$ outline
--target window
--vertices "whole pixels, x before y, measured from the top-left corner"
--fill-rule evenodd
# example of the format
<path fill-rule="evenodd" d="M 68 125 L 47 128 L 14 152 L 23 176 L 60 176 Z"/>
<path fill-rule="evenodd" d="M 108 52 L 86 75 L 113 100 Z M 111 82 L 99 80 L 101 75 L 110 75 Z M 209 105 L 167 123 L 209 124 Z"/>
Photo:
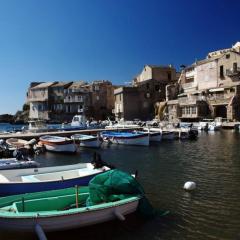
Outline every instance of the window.
<path fill-rule="evenodd" d="M 234 88 L 230 88 L 230 91 L 231 93 L 236 91 L 235 90 Z"/>
<path fill-rule="evenodd" d="M 192 114 L 196 114 L 196 107 L 194 105 L 192 108 Z"/>
<path fill-rule="evenodd" d="M 99 96 L 96 96 L 96 100 L 98 101 L 99 100 Z"/>
<path fill-rule="evenodd" d="M 222 64 L 220 67 L 220 78 L 224 78 L 224 66 Z"/>
<path fill-rule="evenodd" d="M 226 54 L 226 59 L 229 59 L 230 58 L 230 54 Z"/>
<path fill-rule="evenodd" d="M 185 113 L 185 107 L 184 107 L 180 110 L 182 110 L 182 115 L 186 114 Z"/>
<path fill-rule="evenodd" d="M 237 62 L 234 62 L 233 65 L 233 72 L 236 73 L 237 71 Z"/>
<path fill-rule="evenodd" d="M 97 85 L 95 85 L 94 88 L 95 91 L 99 91 L 99 86 Z"/>
<path fill-rule="evenodd" d="M 168 72 L 167 74 L 168 80 L 171 80 L 171 72 Z"/>

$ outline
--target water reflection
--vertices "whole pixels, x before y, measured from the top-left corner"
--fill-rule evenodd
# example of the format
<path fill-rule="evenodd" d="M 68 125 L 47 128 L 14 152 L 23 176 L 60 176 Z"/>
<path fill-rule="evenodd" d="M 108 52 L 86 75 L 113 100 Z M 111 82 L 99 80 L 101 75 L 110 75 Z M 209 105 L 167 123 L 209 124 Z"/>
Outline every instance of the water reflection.
<path fill-rule="evenodd" d="M 141 222 L 136 216 L 130 217 L 130 222 L 122 223 L 115 222 L 106 224 L 85 230 L 76 230 L 65 233 L 61 233 L 49 234 L 49 239 L 75 239 L 76 234 L 79 238 L 92 239 L 185 239 L 220 239 L 224 240 L 237 239 L 239 235 L 240 217 L 240 189 L 239 185 L 240 179 L 240 153 L 239 148 L 240 138 L 240 134 L 229 131 L 221 131 L 213 133 L 201 133 L 197 141 L 185 141 L 163 142 L 159 144 L 154 144 L 148 148 L 144 147 L 116 146 L 105 146 L 101 149 L 97 150 L 101 154 L 103 159 L 113 165 L 121 169 L 132 173 L 138 170 L 139 174 L 139 180 L 143 185 L 150 200 L 157 209 L 165 210 L 169 210 L 171 213 L 164 217 L 159 216 L 152 220 L 145 222 Z M 71 164 L 91 161 L 94 150 L 88 149 L 81 149 L 76 155 L 65 155 L 49 153 L 38 156 L 37 160 L 44 166 Z M 184 183 L 189 180 L 196 182 L 197 188 L 194 192 L 188 193 L 183 190 Z M 18 237 L 15 234 L 15 239 L 22 239 Z M 14 239 L 12 235 L 9 239 Z M 0 239 L 5 239 L 0 236 Z"/>

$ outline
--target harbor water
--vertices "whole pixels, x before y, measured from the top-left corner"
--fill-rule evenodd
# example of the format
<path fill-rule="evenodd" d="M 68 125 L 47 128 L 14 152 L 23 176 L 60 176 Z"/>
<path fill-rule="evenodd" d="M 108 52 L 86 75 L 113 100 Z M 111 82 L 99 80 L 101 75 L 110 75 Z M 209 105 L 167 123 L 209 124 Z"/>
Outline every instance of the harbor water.
<path fill-rule="evenodd" d="M 155 208 L 162 211 L 170 211 L 166 216 L 159 215 L 146 221 L 140 221 L 138 217 L 133 215 L 125 222 L 116 221 L 89 228 L 57 233 L 47 233 L 48 239 L 115 239 L 119 240 L 160 239 L 166 240 L 175 239 L 196 239 L 201 240 L 212 239 L 225 240 L 240 239 L 240 146 L 240 133 L 225 130 L 213 133 L 201 133 L 196 141 L 166 141 L 146 147 L 116 145 L 104 146 L 97 151 L 102 155 L 103 160 L 122 170 L 132 173 L 138 170 L 138 179 L 144 187 L 147 196 Z M 76 155 L 67 155 L 47 153 L 35 157 L 42 166 L 49 166 L 71 164 L 91 161 L 94 150 L 88 149 L 80 149 Z M 0 232 L 0 239 L 38 239 L 33 235 L 7 233 Z M 196 191 L 191 192 L 183 191 L 183 186 L 186 181 L 194 181 L 197 185 Z"/>

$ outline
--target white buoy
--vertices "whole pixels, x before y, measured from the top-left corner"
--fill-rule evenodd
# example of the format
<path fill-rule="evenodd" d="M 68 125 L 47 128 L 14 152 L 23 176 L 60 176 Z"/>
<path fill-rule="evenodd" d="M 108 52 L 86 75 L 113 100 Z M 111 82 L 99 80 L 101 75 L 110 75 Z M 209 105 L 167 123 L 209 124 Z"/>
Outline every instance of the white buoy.
<path fill-rule="evenodd" d="M 185 189 L 183 190 L 191 191 L 195 189 L 196 187 L 196 183 L 191 181 L 189 181 L 185 183 L 183 188 Z"/>

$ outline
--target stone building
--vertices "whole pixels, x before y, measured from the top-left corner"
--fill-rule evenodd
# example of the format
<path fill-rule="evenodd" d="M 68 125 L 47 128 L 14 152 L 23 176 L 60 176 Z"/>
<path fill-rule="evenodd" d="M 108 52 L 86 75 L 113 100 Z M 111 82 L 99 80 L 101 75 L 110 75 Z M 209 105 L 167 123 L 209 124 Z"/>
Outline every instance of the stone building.
<path fill-rule="evenodd" d="M 119 120 L 122 118 L 125 120 L 132 120 L 137 118 L 143 120 L 149 120 L 153 119 L 155 115 L 154 104 L 157 102 L 165 101 L 166 95 L 166 86 L 170 84 L 174 84 L 176 81 L 176 70 L 172 66 L 168 66 L 145 65 L 141 73 L 133 79 L 132 86 L 130 87 L 122 87 L 114 90 L 115 100 L 115 106 L 114 110 L 116 119 Z"/>
<path fill-rule="evenodd" d="M 58 82 L 36 83 L 31 83 L 27 95 L 27 101 L 30 105 L 29 119 L 39 119 L 57 122 L 70 121 L 73 116 L 83 111 L 87 118 L 90 118 L 98 120 L 105 120 L 107 116 L 111 116 L 114 108 L 114 87 L 110 81 L 95 81 L 89 84 L 82 81 L 76 82 Z"/>
<path fill-rule="evenodd" d="M 87 83 L 83 81 L 75 81 L 77 82 L 72 82 L 70 86 L 64 90 L 64 97 L 65 113 L 66 117 L 64 118 L 67 119 L 69 122 L 73 117 L 73 116 L 78 114 L 84 112 L 86 113 L 87 109 L 90 104 L 90 97 L 89 93 L 85 87 L 83 87 L 87 85 Z"/>
<path fill-rule="evenodd" d="M 203 118 L 209 117 L 213 118 L 218 117 L 226 118 L 230 120 L 240 120 L 240 75 L 240 44 L 238 41 L 232 48 L 220 50 L 209 53 L 205 59 L 194 63 L 183 70 L 179 80 L 180 88 L 180 92 L 178 96 L 178 102 L 177 104 L 180 109 L 178 117 L 184 121 L 197 121 Z M 173 119 L 175 117 L 169 112 L 169 118 Z"/>
<path fill-rule="evenodd" d="M 61 122 L 62 120 L 62 119 L 66 120 L 68 119 L 66 115 L 66 107 L 64 103 L 65 93 L 66 89 L 73 83 L 71 82 L 58 82 L 50 86 L 51 92 L 50 90 L 49 99 L 49 117 L 50 119 L 54 119 L 54 121 Z"/>
<path fill-rule="evenodd" d="M 108 117 L 110 117 L 113 115 L 114 103 L 114 87 L 110 81 L 102 80 L 98 80 L 100 81 L 94 81 L 91 83 L 85 86 L 85 87 L 89 93 L 91 102 L 89 106 L 88 107 L 88 117 L 97 120 L 104 120 Z"/>
<path fill-rule="evenodd" d="M 39 83 L 33 82 L 35 83 L 31 83 L 27 93 L 27 103 L 28 101 L 30 107 L 29 112 L 29 118 L 32 119 L 38 119 L 49 120 L 50 118 L 50 108 L 51 110 L 50 102 L 51 86 L 55 84 L 56 82 Z"/>

